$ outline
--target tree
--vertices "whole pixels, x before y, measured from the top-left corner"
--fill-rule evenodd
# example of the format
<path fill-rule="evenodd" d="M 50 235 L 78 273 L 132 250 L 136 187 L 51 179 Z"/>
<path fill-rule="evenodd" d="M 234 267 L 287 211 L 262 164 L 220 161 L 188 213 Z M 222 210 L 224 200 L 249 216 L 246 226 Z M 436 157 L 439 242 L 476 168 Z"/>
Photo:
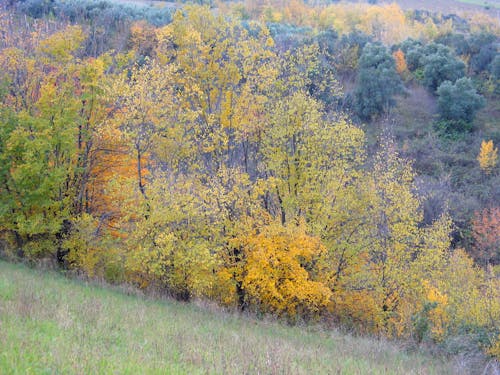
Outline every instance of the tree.
<path fill-rule="evenodd" d="M 470 53 L 470 49 L 469 40 L 467 40 L 465 35 L 460 33 L 451 33 L 451 32 L 436 38 L 435 43 L 444 45 L 451 48 L 457 56 L 466 56 Z"/>
<path fill-rule="evenodd" d="M 363 157 L 363 148 L 364 135 L 362 131 L 344 120 L 328 121 L 324 120 L 321 104 L 303 92 L 298 92 L 279 101 L 273 106 L 262 144 L 262 166 L 265 178 L 271 182 L 273 189 L 269 192 L 266 204 L 271 214 L 280 217 L 283 225 L 294 221 L 301 217 L 305 218 L 307 223 L 313 223 L 317 220 L 319 225 L 323 224 L 319 218 L 327 216 L 328 203 L 340 189 L 339 185 L 346 187 L 355 175 Z"/>
<path fill-rule="evenodd" d="M 442 45 L 431 44 L 423 48 L 424 57 L 422 57 L 421 64 L 423 67 L 423 84 L 434 93 L 442 83 L 448 81 L 454 82 L 465 75 L 465 64 L 460 60 L 453 56 L 448 48 Z"/>
<path fill-rule="evenodd" d="M 152 181 L 148 193 L 148 200 L 137 202 L 133 195 L 126 201 L 122 203 L 128 207 L 129 215 L 123 218 L 124 224 L 128 230 L 128 235 L 123 242 L 125 267 L 131 280 L 141 287 L 156 285 L 180 300 L 188 300 L 195 296 L 210 296 L 217 268 L 217 259 L 215 255 L 221 246 L 218 235 L 219 227 L 216 220 L 219 211 L 210 205 L 210 200 L 205 198 L 209 193 L 208 189 L 200 184 L 196 179 L 184 176 L 163 176 Z"/>
<path fill-rule="evenodd" d="M 148 172 L 148 162 L 150 158 L 153 146 L 153 142 L 160 131 L 166 131 L 173 115 L 172 103 L 173 99 L 173 88 L 171 84 L 172 67 L 164 66 L 153 60 L 147 60 L 141 67 L 137 65 L 123 72 L 120 77 L 116 78 L 111 89 L 116 98 L 115 112 L 113 118 L 121 132 L 126 142 L 130 143 L 130 149 L 135 162 L 137 186 L 143 197 L 147 199 L 145 176 Z"/>
<path fill-rule="evenodd" d="M 497 38 L 494 33 L 482 32 L 480 33 L 472 34 L 468 40 L 468 46 L 467 55 L 470 70 L 475 73 L 480 73 L 486 69 L 498 53 L 496 43 Z"/>
<path fill-rule="evenodd" d="M 404 54 L 408 69 L 412 72 L 421 67 L 422 49 L 422 42 L 409 38 L 404 41 L 398 45 L 399 48 Z"/>
<path fill-rule="evenodd" d="M 89 114 L 86 99 L 89 93 L 81 63 L 75 56 L 85 37 L 80 27 L 72 26 L 43 39 L 36 44 L 33 53 L 37 58 L 30 58 L 22 52 L 9 49 L 2 51 L 1 58 L 20 59 L 4 72 L 13 85 L 9 95 L 4 96 L 0 108 L 3 125 L 0 134 L 0 158 L 2 165 L 0 172 L 0 231 L 12 234 L 17 249 L 29 257 L 45 256 L 56 252 L 58 243 L 65 229 L 64 222 L 70 219 L 75 210 L 75 202 L 82 186 L 78 183 L 82 169 L 78 162 L 82 151 L 78 142 L 81 128 Z"/>
<path fill-rule="evenodd" d="M 337 44 L 335 53 L 333 55 L 335 68 L 338 74 L 347 75 L 354 75 L 357 70 L 360 57 L 364 47 L 367 43 L 371 42 L 372 38 L 361 32 L 356 30 L 348 34 L 344 34 Z"/>
<path fill-rule="evenodd" d="M 482 140 L 480 152 L 477 158 L 481 169 L 487 174 L 490 174 L 497 164 L 498 160 L 498 148 L 494 148 L 493 140 L 487 141 Z"/>
<path fill-rule="evenodd" d="M 493 60 L 490 65 L 489 67 L 491 79 L 492 79 L 494 87 L 494 92 L 498 94 L 499 92 L 500 94 L 500 55 L 497 55 Z"/>
<path fill-rule="evenodd" d="M 496 264 L 500 263 L 500 207 L 484 208 L 481 212 L 475 212 L 472 222 L 472 231 L 474 240 L 473 255 L 476 260 L 482 265 L 485 266 L 491 263 Z"/>
<path fill-rule="evenodd" d="M 490 65 L 490 69 L 492 77 L 496 80 L 500 80 L 500 55 L 497 55 L 493 60 Z"/>
<path fill-rule="evenodd" d="M 332 290 L 332 311 L 342 322 L 350 324 L 354 323 L 367 331 L 398 335 L 408 334 L 412 329 L 412 316 L 417 313 L 420 305 L 425 298 L 427 292 L 421 288 L 423 280 L 432 280 L 443 265 L 448 247 L 451 222 L 448 216 L 444 215 L 429 226 L 422 226 L 423 214 L 421 207 L 421 200 L 415 193 L 414 173 L 410 165 L 396 154 L 393 143 L 389 142 L 376 156 L 374 169 L 371 173 L 360 178 L 360 186 L 356 186 L 356 204 L 349 202 L 349 209 L 343 221 L 340 208 L 335 209 L 334 221 L 328 222 L 328 227 L 338 225 L 338 231 L 335 235 L 336 241 L 323 241 L 330 251 L 325 258 L 329 267 L 323 271 L 324 278 Z"/>
<path fill-rule="evenodd" d="M 498 278 L 483 269 L 476 266 L 471 258 L 461 249 L 457 249 L 447 256 L 445 267 L 435 278 L 435 283 L 438 290 L 447 297 L 448 323 L 446 329 L 448 336 L 463 334 L 463 328 L 467 327 L 467 331 L 470 335 L 469 339 L 479 347 L 485 349 L 489 346 L 494 346 L 499 337 L 500 329 L 498 323 L 500 319 L 500 283 Z"/>
<path fill-rule="evenodd" d="M 393 53 L 393 57 L 395 60 L 396 67 L 396 71 L 401 75 L 406 72 L 407 72 L 408 69 L 406 61 L 404 52 L 399 49 Z"/>
<path fill-rule="evenodd" d="M 316 270 L 313 263 L 325 250 L 318 238 L 306 235 L 304 222 L 298 224 L 291 224 L 285 227 L 278 223 L 273 223 L 260 228 L 257 232 L 240 239 L 241 243 L 246 253 L 247 260 L 243 274 L 242 286 L 249 301 L 259 307 L 261 311 L 274 313 L 294 319 L 298 316 L 313 316 L 322 311 L 329 302 L 331 291 L 321 282 L 315 280 Z"/>
<path fill-rule="evenodd" d="M 470 61 L 470 66 L 472 70 L 476 73 L 480 73 L 487 70 L 493 60 L 498 54 L 497 47 L 493 44 L 483 46 L 477 54 L 473 55 Z"/>
<path fill-rule="evenodd" d="M 403 92 L 403 88 L 400 77 L 397 73 L 394 59 L 383 45 L 369 43 L 365 47 L 361 56 L 359 64 L 359 70 L 357 78 L 357 83 L 355 91 L 355 108 L 358 115 L 362 118 L 367 120 L 388 111 L 395 103 L 394 96 Z"/>
<path fill-rule="evenodd" d="M 206 7 L 186 7 L 185 10 L 176 12 L 172 23 L 158 30 L 159 45 L 156 51 L 161 61 L 174 63 L 177 68 L 172 78 L 176 86 L 176 98 L 179 102 L 180 112 L 186 119 L 186 132 L 191 136 L 192 144 L 191 153 L 198 158 L 197 162 L 208 175 L 217 173 L 217 169 L 225 163 L 236 164 L 243 162 L 246 172 L 253 172 L 251 142 L 262 129 L 263 121 L 255 121 L 256 117 L 263 117 L 269 92 L 275 83 L 278 71 L 275 56 L 271 49 L 274 44 L 267 28 L 253 24 L 246 28 L 236 22 L 215 14 Z"/>
<path fill-rule="evenodd" d="M 373 186 L 374 192 L 371 215 L 372 244 L 369 251 L 369 281 L 374 289 L 374 299 L 378 309 L 378 322 L 382 330 L 390 330 L 390 323 L 402 306 L 404 296 L 410 280 L 412 259 L 417 252 L 421 236 L 418 226 L 423 218 L 420 208 L 420 199 L 413 193 L 414 187 L 414 173 L 409 165 L 397 155 L 390 142 L 376 157 Z"/>
<path fill-rule="evenodd" d="M 445 121 L 447 129 L 462 132 L 468 130 L 472 127 L 472 122 L 477 111 L 484 106 L 484 100 L 482 96 L 478 94 L 472 82 L 469 78 L 461 78 L 454 83 L 447 81 L 443 82 L 439 87 L 437 91 L 438 99 L 438 107 L 441 119 Z"/>

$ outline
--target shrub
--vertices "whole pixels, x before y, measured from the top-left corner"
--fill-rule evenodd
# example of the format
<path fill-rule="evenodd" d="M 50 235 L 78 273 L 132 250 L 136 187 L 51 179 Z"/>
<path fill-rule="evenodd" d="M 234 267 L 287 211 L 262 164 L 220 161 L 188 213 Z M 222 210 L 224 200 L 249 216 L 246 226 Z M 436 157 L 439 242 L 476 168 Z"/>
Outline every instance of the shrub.
<path fill-rule="evenodd" d="M 476 73 L 480 73 L 487 70 L 497 54 L 497 48 L 492 44 L 483 46 L 478 53 L 472 56 L 470 62 L 471 69 Z"/>
<path fill-rule="evenodd" d="M 432 91 L 435 91 L 443 82 L 447 81 L 454 82 L 465 75 L 465 64 L 450 53 L 449 49 L 442 47 L 437 47 L 433 53 L 429 54 L 422 58 L 423 72 L 423 84 Z M 431 48 L 434 46 L 430 46 L 427 48 Z"/>
<path fill-rule="evenodd" d="M 437 91 L 438 99 L 438 108 L 442 120 L 446 122 L 448 130 L 453 130 L 461 132 L 471 129 L 471 124 L 477 111 L 484 106 L 484 100 L 482 96 L 478 94 L 470 79 L 468 78 L 460 78 L 454 85 L 451 81 L 446 81 L 440 85 Z"/>
<path fill-rule="evenodd" d="M 369 43 L 365 47 L 361 56 L 359 64 L 359 70 L 357 78 L 357 86 L 355 92 L 355 108 L 359 116 L 364 119 L 369 119 L 386 111 L 395 104 L 394 95 L 404 92 L 401 80 L 397 73 L 394 59 L 384 46 L 380 44 L 373 44 Z"/>

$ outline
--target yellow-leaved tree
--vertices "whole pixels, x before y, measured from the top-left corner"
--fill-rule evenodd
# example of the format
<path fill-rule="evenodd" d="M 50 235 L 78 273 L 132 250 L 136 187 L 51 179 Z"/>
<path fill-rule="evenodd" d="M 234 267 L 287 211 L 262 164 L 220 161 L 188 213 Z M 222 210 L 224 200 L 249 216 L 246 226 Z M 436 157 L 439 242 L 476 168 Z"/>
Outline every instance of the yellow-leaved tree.
<path fill-rule="evenodd" d="M 162 63 L 175 63 L 176 68 L 172 83 L 176 88 L 176 99 L 178 103 L 178 111 L 182 111 L 189 120 L 186 124 L 186 133 L 192 140 L 192 153 L 198 157 L 197 164 L 198 172 L 215 173 L 223 164 L 230 165 L 238 164 L 241 160 L 246 172 L 250 173 L 255 167 L 252 155 L 252 142 L 257 139 L 262 128 L 269 92 L 273 87 L 277 73 L 277 68 L 272 50 L 273 41 L 265 27 L 252 23 L 246 28 L 234 21 L 213 13 L 208 7 L 187 7 L 175 14 L 172 23 L 158 30 L 159 45 L 156 53 Z"/>
<path fill-rule="evenodd" d="M 485 141 L 483 140 L 481 144 L 480 152 L 477 158 L 480 168 L 487 174 L 491 174 L 493 170 L 497 166 L 498 160 L 498 148 L 494 147 L 493 140 Z"/>
<path fill-rule="evenodd" d="M 213 285 L 216 262 L 215 254 L 221 245 L 217 237 L 218 226 L 212 225 L 218 213 L 204 200 L 209 194 L 208 190 L 195 179 L 180 175 L 160 175 L 151 181 L 148 191 L 148 199 L 137 202 L 133 197 L 126 203 L 130 213 L 124 220 L 129 229 L 129 234 L 123 242 L 127 250 L 125 261 L 125 269 L 130 280 L 142 287 L 153 285 L 182 300 L 187 300 L 195 296 L 210 296 Z"/>

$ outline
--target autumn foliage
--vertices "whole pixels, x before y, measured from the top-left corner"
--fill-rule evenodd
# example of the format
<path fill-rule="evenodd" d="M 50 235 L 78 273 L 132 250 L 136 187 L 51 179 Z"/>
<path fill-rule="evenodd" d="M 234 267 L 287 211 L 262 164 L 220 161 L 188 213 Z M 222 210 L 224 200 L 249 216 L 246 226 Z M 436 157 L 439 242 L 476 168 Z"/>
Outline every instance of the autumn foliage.
<path fill-rule="evenodd" d="M 498 161 L 498 148 L 494 147 L 493 141 L 492 140 L 488 141 L 482 141 L 481 145 L 480 152 L 477 158 L 481 169 L 487 174 L 491 174 L 494 169 L 497 165 Z"/>
<path fill-rule="evenodd" d="M 318 269 L 314 265 L 326 250 L 322 245 L 319 239 L 307 235 L 303 224 L 284 227 L 276 223 L 259 228 L 259 232 L 241 239 L 240 245 L 245 253 L 246 262 L 242 275 L 242 288 L 245 292 L 249 303 L 260 306 L 262 310 L 279 314 L 285 313 L 290 317 L 315 315 L 329 304 L 331 292 L 323 282 L 315 280 L 319 275 Z"/>
<path fill-rule="evenodd" d="M 395 61 L 396 69 L 399 74 L 402 74 L 408 71 L 408 69 L 405 57 L 404 52 L 399 49 L 393 53 L 393 56 Z"/>
<path fill-rule="evenodd" d="M 493 207 L 489 208 L 486 208 L 480 212 L 476 212 L 473 221 L 473 236 L 475 244 L 474 247 L 474 257 L 478 259 L 480 262 L 486 265 L 490 263 L 497 264 L 500 262 L 500 207 Z"/>
<path fill-rule="evenodd" d="M 367 161 L 365 133 L 340 112 L 331 111 L 314 96 L 319 92 L 335 96 L 340 90 L 333 77 L 322 73 L 317 45 L 279 51 L 263 22 L 241 22 L 210 11 L 207 7 L 187 7 L 176 13 L 171 24 L 159 28 L 139 23 L 132 25 L 129 50 L 83 59 L 79 53 L 87 36 L 80 26 L 68 26 L 54 32 L 36 34 L 26 47 L 4 39 L 0 61 L 5 68 L 0 73 L 0 235 L 10 252 L 32 259 L 55 257 L 67 267 L 113 282 L 128 282 L 142 288 L 154 287 L 179 299 L 208 298 L 227 306 L 274 314 L 289 320 L 327 318 L 366 332 L 439 341 L 465 327 L 490 331 L 486 348 L 497 354 L 500 314 L 500 283 L 461 251 L 450 251 L 451 220 L 446 212 L 428 226 L 423 223 L 424 216 L 411 163 L 398 154 L 390 137 L 382 137 L 377 155 Z M 402 39 L 407 29 L 393 36 L 406 15 L 395 5 L 369 9 L 362 19 L 339 25 L 347 31 L 359 25 L 383 39 Z M 498 253 L 499 209 L 495 208 L 476 214 L 473 225 L 478 258 L 489 263 Z M 301 1 L 293 1 L 280 16 L 300 24 L 306 18 Z M 331 5 L 320 12 L 318 22 L 340 22 L 334 10 L 350 11 L 342 5 Z M 494 145 L 484 144 L 479 160 L 484 171 L 492 170 Z M 405 54 L 399 49 L 394 55 L 398 72 L 406 72 Z M 268 15 L 264 5 L 251 10 Z M 375 28 L 380 20 L 387 27 Z"/>

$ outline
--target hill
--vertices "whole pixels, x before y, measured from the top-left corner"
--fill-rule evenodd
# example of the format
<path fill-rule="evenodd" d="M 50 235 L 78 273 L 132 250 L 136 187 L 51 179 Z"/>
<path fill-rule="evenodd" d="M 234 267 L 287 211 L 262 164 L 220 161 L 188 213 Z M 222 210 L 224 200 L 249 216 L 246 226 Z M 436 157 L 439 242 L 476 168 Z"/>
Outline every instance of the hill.
<path fill-rule="evenodd" d="M 497 15 L 495 8 L 500 8 L 500 2 L 497 0 L 443 0 L 439 1 L 425 0 L 398 0 L 397 2 L 403 9 L 422 9 L 436 12 L 451 13 L 477 11 L 484 11 L 489 12 L 493 15 Z"/>
<path fill-rule="evenodd" d="M 156 300 L 90 284 L 67 279 L 56 273 L 35 271 L 22 266 L 0 262 L 0 374 L 37 373 L 190 373 L 207 373 L 334 374 L 436 374 L 457 373 L 450 364 L 419 352 L 409 353 L 399 348 L 395 344 L 368 338 L 359 338 L 316 327 L 289 327 L 275 322 L 261 321 L 251 317 L 211 310 L 198 305 Z"/>

